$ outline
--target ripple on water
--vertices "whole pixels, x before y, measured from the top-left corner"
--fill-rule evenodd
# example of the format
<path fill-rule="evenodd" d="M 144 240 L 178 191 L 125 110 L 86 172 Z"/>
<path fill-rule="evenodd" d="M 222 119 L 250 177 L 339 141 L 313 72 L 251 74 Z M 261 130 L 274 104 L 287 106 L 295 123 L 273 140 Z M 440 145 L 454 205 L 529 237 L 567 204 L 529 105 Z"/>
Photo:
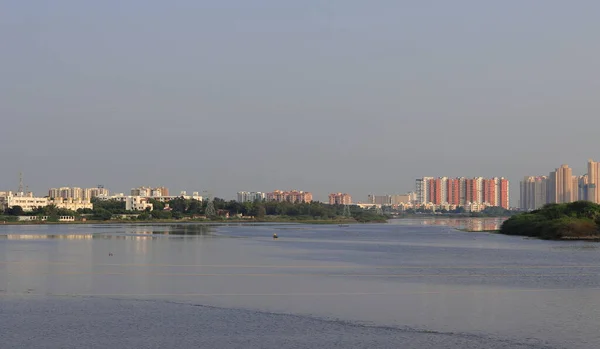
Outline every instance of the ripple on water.
<path fill-rule="evenodd" d="M 304 316 L 276 314 L 237 309 L 220 308 L 173 302 L 74 297 L 37 299 L 19 298 L 5 299 L 0 305 L 0 326 L 3 330 L 0 334 L 2 348 L 108 348 L 266 348 L 342 348 L 346 349 L 373 348 L 475 348 L 479 349 L 512 348 L 520 349 L 551 348 L 543 343 L 537 342 L 525 343 L 467 334 L 453 333 L 442 333 L 386 327 L 373 327 L 341 321 L 323 320 Z M 53 321 L 46 321 L 51 314 Z"/>

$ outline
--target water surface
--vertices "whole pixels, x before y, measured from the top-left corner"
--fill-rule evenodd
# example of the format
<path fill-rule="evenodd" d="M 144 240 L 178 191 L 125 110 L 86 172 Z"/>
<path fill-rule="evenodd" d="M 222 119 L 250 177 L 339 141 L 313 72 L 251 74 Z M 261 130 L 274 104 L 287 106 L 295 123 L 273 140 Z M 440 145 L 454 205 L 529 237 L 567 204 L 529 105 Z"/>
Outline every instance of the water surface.
<path fill-rule="evenodd" d="M 450 225 L 423 225 L 420 221 L 400 220 L 389 223 L 348 226 L 275 224 L 257 225 L 64 225 L 0 226 L 0 327 L 10 329 L 0 335 L 0 343 L 10 343 L 10 348 L 83 347 L 178 347 L 349 348 L 399 347 L 408 348 L 595 348 L 599 341 L 597 313 L 600 309 L 600 244 L 585 242 L 551 242 L 483 233 L 468 233 L 452 229 Z M 30 328 L 44 328 L 47 336 L 34 335 Z M 281 238 L 272 240 L 273 232 Z"/>

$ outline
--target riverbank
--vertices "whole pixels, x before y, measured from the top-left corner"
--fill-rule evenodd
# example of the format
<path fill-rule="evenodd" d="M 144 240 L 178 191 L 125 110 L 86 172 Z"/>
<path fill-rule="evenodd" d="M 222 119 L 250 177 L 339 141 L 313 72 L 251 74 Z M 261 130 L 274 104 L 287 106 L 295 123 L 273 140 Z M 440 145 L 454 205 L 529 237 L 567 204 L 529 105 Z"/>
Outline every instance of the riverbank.
<path fill-rule="evenodd" d="M 195 220 L 154 219 L 150 220 L 109 220 L 107 221 L 97 220 L 56 222 L 42 221 L 0 221 L 0 225 L 72 225 L 99 224 L 111 225 L 109 224 L 129 224 L 133 225 L 138 224 L 222 224 L 245 224 L 276 223 L 299 224 L 317 224 L 330 225 L 341 224 L 345 225 L 350 224 L 381 223 L 387 223 L 387 220 L 375 220 L 364 222 L 359 222 L 355 220 L 305 220 L 283 219 L 255 219 L 251 220 L 245 219 L 221 219 L 211 220 L 207 219 Z"/>
<path fill-rule="evenodd" d="M 565 240 L 572 241 L 577 240 L 592 241 L 596 241 L 600 240 L 600 205 L 585 201 L 579 201 L 575 202 L 562 204 L 549 204 L 540 209 L 514 216 L 504 221 L 500 229 L 500 233 L 507 235 L 513 235 L 524 236 L 548 240 Z"/>

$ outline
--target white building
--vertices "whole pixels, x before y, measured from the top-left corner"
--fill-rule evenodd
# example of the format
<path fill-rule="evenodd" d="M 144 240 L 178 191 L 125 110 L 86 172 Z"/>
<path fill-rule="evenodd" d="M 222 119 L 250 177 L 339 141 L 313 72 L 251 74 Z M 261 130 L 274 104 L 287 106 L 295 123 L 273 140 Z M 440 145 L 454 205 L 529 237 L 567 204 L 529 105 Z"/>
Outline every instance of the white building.
<path fill-rule="evenodd" d="M 126 210 L 131 211 L 143 211 L 147 209 L 148 207 L 151 211 L 153 208 L 153 204 L 149 202 L 149 199 L 145 197 L 137 196 L 127 196 L 125 199 L 126 206 Z"/>
<path fill-rule="evenodd" d="M 48 199 L 46 198 L 34 197 L 32 192 L 26 193 L 18 193 L 8 191 L 10 192 L 3 192 L 0 198 L 0 205 L 3 209 L 10 208 L 16 206 L 20 206 L 25 212 L 32 211 L 36 208 L 40 207 L 44 207 L 48 205 Z"/>
<path fill-rule="evenodd" d="M 66 199 L 62 198 L 57 198 L 48 200 L 48 205 L 53 205 L 58 208 L 71 210 L 76 211 L 79 209 L 93 209 L 93 205 L 90 200 L 84 199 L 76 199 L 70 198 Z"/>
<path fill-rule="evenodd" d="M 237 193 L 237 201 L 242 203 L 245 202 L 249 202 L 262 201 L 266 199 L 266 194 L 262 192 L 252 192 L 242 191 Z"/>

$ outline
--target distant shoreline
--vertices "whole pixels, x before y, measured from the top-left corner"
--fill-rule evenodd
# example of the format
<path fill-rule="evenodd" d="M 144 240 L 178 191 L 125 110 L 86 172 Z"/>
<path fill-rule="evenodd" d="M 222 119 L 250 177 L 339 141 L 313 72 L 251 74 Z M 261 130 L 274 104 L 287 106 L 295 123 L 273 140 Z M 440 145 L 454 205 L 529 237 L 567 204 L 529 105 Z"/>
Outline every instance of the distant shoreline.
<path fill-rule="evenodd" d="M 200 224 L 204 223 L 209 224 L 236 224 L 245 223 L 249 224 L 260 223 L 314 224 L 333 225 L 348 225 L 353 224 L 380 223 L 387 223 L 387 220 L 381 220 L 366 222 L 360 222 L 353 220 L 306 220 L 276 219 L 254 220 L 195 220 L 155 220 L 115 220 L 103 221 L 97 220 L 59 222 L 37 221 L 0 221 L 0 226 L 5 225 L 10 225 L 14 226 L 23 225 L 74 225 L 97 224 L 103 225 L 118 224 L 126 224 L 130 225 L 143 224 Z"/>

